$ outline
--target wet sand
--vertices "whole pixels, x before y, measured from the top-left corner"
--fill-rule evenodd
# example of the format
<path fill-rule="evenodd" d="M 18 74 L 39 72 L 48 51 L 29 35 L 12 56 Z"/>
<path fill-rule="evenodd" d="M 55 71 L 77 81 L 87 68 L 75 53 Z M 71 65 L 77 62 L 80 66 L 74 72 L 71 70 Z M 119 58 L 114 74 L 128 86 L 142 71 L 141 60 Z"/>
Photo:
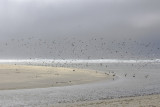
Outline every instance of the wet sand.
<path fill-rule="evenodd" d="M 33 88 L 43 88 L 50 87 L 67 86 L 81 84 L 89 83 L 91 82 L 98 81 L 109 78 L 109 76 L 108 76 L 103 73 L 99 73 L 95 71 L 91 70 L 78 69 L 70 68 L 53 67 L 39 66 L 34 66 L 16 65 L 0 65 L 0 90 L 20 89 Z"/>
<path fill-rule="evenodd" d="M 87 101 L 79 103 L 67 104 L 64 105 L 64 104 L 52 106 L 53 107 L 160 107 L 160 95 L 150 95 L 146 96 L 142 96 L 132 97 L 123 98 L 119 98 L 108 100 L 91 101 Z"/>

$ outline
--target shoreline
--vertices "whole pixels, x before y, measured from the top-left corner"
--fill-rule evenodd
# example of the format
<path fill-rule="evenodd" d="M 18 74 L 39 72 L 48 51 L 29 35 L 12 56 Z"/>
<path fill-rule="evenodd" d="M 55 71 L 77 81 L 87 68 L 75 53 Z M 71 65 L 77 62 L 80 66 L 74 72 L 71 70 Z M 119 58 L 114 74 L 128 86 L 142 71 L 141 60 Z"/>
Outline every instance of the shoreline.
<path fill-rule="evenodd" d="M 160 75 L 159 70 L 160 66 L 155 64 L 156 65 L 149 65 L 142 68 L 144 69 L 140 69 L 141 73 L 137 71 L 138 68 L 145 65 L 136 65 L 132 66 L 131 64 L 103 64 L 103 66 L 100 64 L 91 64 L 85 67 L 85 64 L 80 65 L 74 64 L 72 65 L 67 65 L 65 69 L 65 67 L 59 67 L 39 66 L 9 65 L 5 65 L 5 68 L 1 65 L 0 67 L 3 72 L 1 72 L 0 76 L 5 75 L 6 71 L 10 74 L 11 73 L 13 77 L 19 75 L 19 76 L 23 74 L 28 75 L 28 77 L 35 77 L 33 78 L 27 78 L 22 77 L 23 79 L 18 79 L 24 84 L 29 83 L 33 83 L 37 85 L 37 83 L 42 84 L 48 82 L 57 85 L 58 83 L 58 86 L 45 87 L 41 85 L 41 87 L 31 87 L 29 88 L 25 87 L 7 90 L 0 90 L 0 105 L 5 106 L 31 106 L 54 107 L 85 107 L 116 107 L 116 105 L 122 107 L 134 106 L 138 107 L 140 106 L 145 107 L 149 107 L 148 105 L 154 106 L 158 107 L 159 103 L 159 92 L 160 94 L 159 77 Z M 113 74 L 115 74 L 118 79 L 113 80 Z M 73 80 L 73 85 L 69 82 L 71 76 Z M 12 79 L 8 78 L 9 81 L 16 81 L 16 78 Z M 51 78 L 51 80 L 55 79 L 56 81 L 51 81 L 45 78 Z M 81 77 L 80 81 L 74 81 Z M 58 76 L 56 71 L 60 71 Z M 34 74 L 38 74 L 36 79 Z M 68 82 L 63 83 L 66 79 Z M 140 96 L 142 95 L 148 95 L 146 96 Z M 109 99 L 113 97 L 115 99 Z M 140 103 L 141 105 L 135 105 Z M 19 72 L 22 70 L 24 72 Z M 16 70 L 18 66 L 18 70 Z M 24 79 L 25 81 L 21 81 Z M 156 94 L 158 95 L 151 95 Z M 127 74 L 127 76 L 124 75 Z M 148 77 L 145 76 L 148 75 Z"/>

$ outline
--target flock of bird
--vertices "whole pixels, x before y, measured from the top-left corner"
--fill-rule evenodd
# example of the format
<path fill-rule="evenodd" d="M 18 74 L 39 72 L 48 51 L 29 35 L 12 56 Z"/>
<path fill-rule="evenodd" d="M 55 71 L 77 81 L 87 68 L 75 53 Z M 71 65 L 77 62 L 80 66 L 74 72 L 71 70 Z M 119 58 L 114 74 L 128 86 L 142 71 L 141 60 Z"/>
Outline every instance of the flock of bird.
<path fill-rule="evenodd" d="M 48 39 L 44 39 L 32 37 L 28 37 L 30 38 L 21 38 L 11 39 L 6 42 L 1 42 L 0 45 L 0 55 L 3 56 L 2 54 L 7 55 L 8 54 L 12 55 L 15 52 L 23 55 L 29 59 L 40 58 L 61 59 L 107 59 L 118 58 L 123 59 L 127 58 L 134 59 L 138 59 L 143 58 L 150 59 L 158 56 L 160 52 L 160 47 L 157 47 L 157 45 L 151 42 L 144 42 L 140 43 L 140 41 L 137 41 L 130 38 L 129 39 L 125 39 L 125 41 L 117 40 L 110 41 L 105 39 L 106 38 L 97 38 L 93 37 L 89 39 L 82 39 L 70 38 Z M 116 74 L 117 73 L 111 72 L 105 74 L 110 75 L 111 73 L 113 77 L 113 81 Z M 65 67 L 65 62 L 63 65 L 58 63 L 54 66 L 58 66 Z M 137 67 L 137 70 L 148 65 L 144 64 L 144 65 Z M 145 79 L 149 77 L 149 75 L 145 75 Z M 86 67 L 90 66 L 88 65 L 90 64 L 86 63 Z M 123 75 L 125 76 L 123 77 L 127 77 L 127 73 Z M 135 73 L 134 75 L 133 73 L 132 77 L 136 77 Z M 102 62 L 101 64 L 100 62 L 100 66 L 103 66 Z M 109 65 L 105 65 L 106 69 Z M 47 65 L 44 61 L 43 64 Z M 80 67 L 80 64 L 76 65 Z"/>
<path fill-rule="evenodd" d="M 86 39 L 68 38 L 62 38 L 48 39 L 42 38 L 30 37 L 28 38 L 21 38 L 11 39 L 6 41 L 2 41 L 0 44 L 0 54 L 2 57 L 6 55 L 11 56 L 15 53 L 16 58 L 17 57 L 32 58 L 40 58 L 61 59 L 120 59 L 145 59 L 143 58 L 148 59 L 159 57 L 160 49 L 157 44 L 156 44 L 152 42 L 145 41 L 147 42 L 137 41 L 135 40 L 130 38 L 123 40 L 107 40 L 107 38 L 97 37 L 92 37 L 85 40 Z"/>

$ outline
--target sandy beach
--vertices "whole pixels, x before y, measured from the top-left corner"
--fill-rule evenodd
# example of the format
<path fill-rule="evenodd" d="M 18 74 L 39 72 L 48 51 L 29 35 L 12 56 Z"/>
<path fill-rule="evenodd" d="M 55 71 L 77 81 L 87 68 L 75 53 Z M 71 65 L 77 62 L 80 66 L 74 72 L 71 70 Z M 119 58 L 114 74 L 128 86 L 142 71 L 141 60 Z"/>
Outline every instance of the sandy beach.
<path fill-rule="evenodd" d="M 78 69 L 72 68 L 53 67 L 39 66 L 34 66 L 16 65 L 0 65 L 0 90 L 18 89 L 35 88 L 58 87 L 56 86 L 67 86 L 81 84 L 88 83 L 105 79 L 108 79 L 111 78 L 103 73 L 99 73 L 95 71 L 91 70 Z"/>
<path fill-rule="evenodd" d="M 95 63 L 86 65 L 85 63 L 79 64 L 66 64 L 65 67 L 57 66 L 53 64 L 53 66 L 35 66 L 35 64 L 29 65 L 23 65 L 19 64 L 0 64 L 0 106 L 5 107 L 19 107 L 23 106 L 30 107 L 88 107 L 159 107 L 160 103 L 160 92 L 159 77 L 160 75 L 159 70 L 160 68 L 159 63 L 152 64 L 145 66 L 146 64 L 141 63 L 137 64 L 118 63 L 116 64 L 109 63 L 97 64 Z"/>

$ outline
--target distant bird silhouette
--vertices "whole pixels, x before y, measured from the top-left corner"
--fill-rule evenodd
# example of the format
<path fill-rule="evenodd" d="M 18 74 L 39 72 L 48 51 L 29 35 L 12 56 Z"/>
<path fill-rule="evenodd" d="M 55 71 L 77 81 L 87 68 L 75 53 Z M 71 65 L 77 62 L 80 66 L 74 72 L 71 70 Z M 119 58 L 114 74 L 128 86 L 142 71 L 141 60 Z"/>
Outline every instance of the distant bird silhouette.
<path fill-rule="evenodd" d="M 133 74 L 133 77 L 135 77 L 135 74 Z"/>
<path fill-rule="evenodd" d="M 125 78 L 127 75 L 128 74 L 125 74 Z"/>

